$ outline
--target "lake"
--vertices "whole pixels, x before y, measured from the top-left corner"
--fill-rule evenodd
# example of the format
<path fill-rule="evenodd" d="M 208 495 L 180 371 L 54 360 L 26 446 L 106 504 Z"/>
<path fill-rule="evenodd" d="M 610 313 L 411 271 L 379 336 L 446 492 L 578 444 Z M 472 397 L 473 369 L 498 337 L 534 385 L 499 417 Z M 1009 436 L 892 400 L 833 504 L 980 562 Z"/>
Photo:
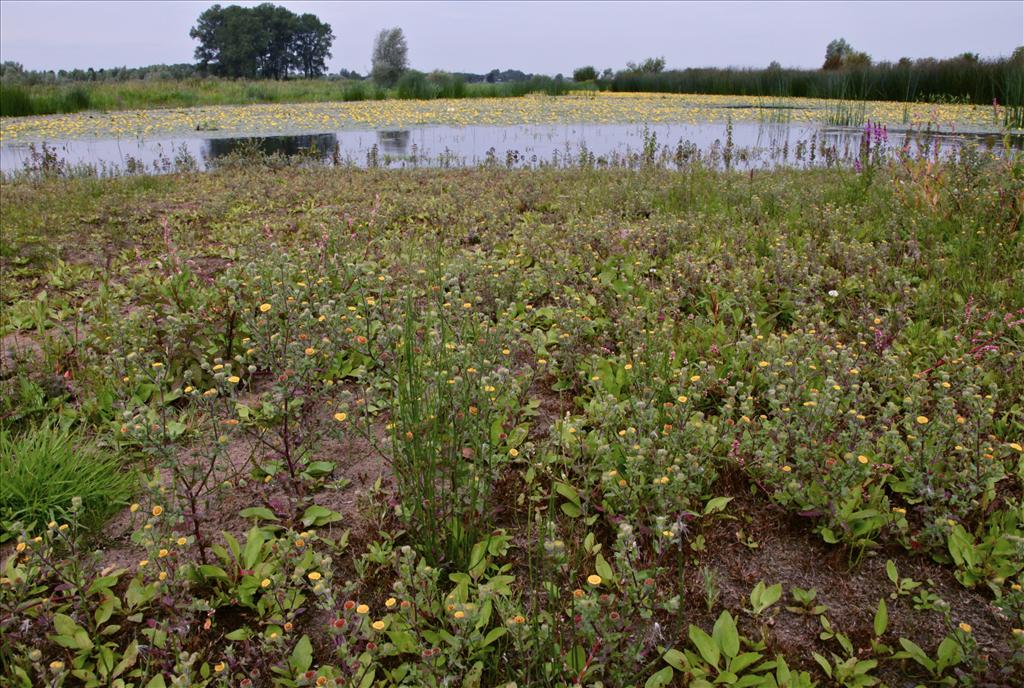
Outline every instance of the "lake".
<path fill-rule="evenodd" d="M 998 130 L 998 114 L 983 106 L 886 103 L 847 103 L 823 100 L 650 94 L 616 94 L 593 97 L 535 97 L 449 101 L 372 101 L 355 103 L 280 104 L 75 114 L 0 120 L 0 172 L 11 173 L 40 164 L 41 146 L 70 166 L 93 166 L 99 174 L 207 169 L 230 157 L 246 154 L 304 155 L 310 161 L 377 167 L 504 165 L 511 167 L 576 164 L 595 165 L 684 164 L 697 160 L 738 169 L 850 163 L 859 155 L 866 121 L 886 122 L 884 148 L 893 151 L 905 146 L 912 155 L 955 155 L 969 145 L 999 153 L 1006 147 L 1024 149 L 1024 136 L 1016 130 L 1005 137 Z"/>

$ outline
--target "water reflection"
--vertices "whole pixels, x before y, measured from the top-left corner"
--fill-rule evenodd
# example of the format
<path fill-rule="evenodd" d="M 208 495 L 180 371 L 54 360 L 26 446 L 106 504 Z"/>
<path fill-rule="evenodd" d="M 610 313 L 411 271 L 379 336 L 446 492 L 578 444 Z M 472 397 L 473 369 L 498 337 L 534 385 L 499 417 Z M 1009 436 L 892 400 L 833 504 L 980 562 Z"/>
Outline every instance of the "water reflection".
<path fill-rule="evenodd" d="M 266 155 L 279 155 L 287 157 L 302 155 L 326 160 L 335 154 L 339 147 L 338 139 L 336 133 L 322 133 L 316 134 L 258 137 L 211 138 L 206 140 L 203 155 L 208 162 L 234 154 L 247 154 L 258 153 Z"/>
<path fill-rule="evenodd" d="M 407 130 L 382 130 L 377 132 L 377 136 L 381 151 L 385 154 L 398 156 L 407 154 L 411 137 L 411 131 Z"/>
<path fill-rule="evenodd" d="M 596 124 L 576 123 L 497 126 L 425 126 L 406 129 L 350 130 L 306 134 L 208 138 L 194 135 L 163 139 L 89 139 L 52 141 L 48 152 L 71 166 L 94 167 L 97 174 L 128 172 L 209 169 L 226 156 L 273 154 L 290 157 L 301 156 L 328 164 L 379 167 L 488 165 L 499 164 L 510 167 L 587 164 L 599 166 L 659 164 L 681 167 L 697 162 L 734 169 L 852 164 L 861 155 L 864 127 L 839 127 L 794 122 L 782 117 L 766 117 L 765 121 L 723 125 L 719 123 Z M 1024 148 L 1024 135 L 981 134 L 923 128 L 885 130 L 881 146 L 891 155 L 954 157 L 972 148 L 1001 155 L 1006 147 L 1018 151 Z M 23 144 L 0 144 L 0 173 L 38 169 L 46 160 L 46 153 Z M 878 141 L 873 141 L 871 151 L 878 150 Z"/>

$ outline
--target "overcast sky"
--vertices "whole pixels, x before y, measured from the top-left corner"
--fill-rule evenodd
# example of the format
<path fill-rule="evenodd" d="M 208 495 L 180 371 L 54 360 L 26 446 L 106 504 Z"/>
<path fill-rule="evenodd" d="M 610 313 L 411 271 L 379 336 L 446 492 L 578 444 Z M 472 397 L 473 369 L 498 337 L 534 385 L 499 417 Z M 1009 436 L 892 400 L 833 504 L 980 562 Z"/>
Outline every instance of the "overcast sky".
<path fill-rule="evenodd" d="M 621 68 L 628 62 L 662 54 L 670 67 L 705 66 L 765 66 L 774 59 L 786 66 L 819 67 L 827 44 L 834 37 L 845 37 L 856 49 L 868 52 L 876 61 L 912 57 L 945 57 L 971 51 L 984 57 L 1006 55 L 1024 42 L 1024 0 L 974 2 L 965 2 L 286 2 L 277 2 L 297 13 L 312 12 L 331 25 L 336 36 L 329 67 L 368 71 L 373 38 L 382 27 L 401 26 L 407 36 L 411 66 L 426 71 L 437 69 L 482 73 L 494 68 L 553 74 L 584 65 Z M 30 2 L 3 0 L 0 4 L 0 59 L 17 61 L 32 69 L 105 67 L 192 62 L 195 42 L 187 36 L 197 16 L 213 2 Z M 220 4 L 256 5 L 255 1 Z"/>

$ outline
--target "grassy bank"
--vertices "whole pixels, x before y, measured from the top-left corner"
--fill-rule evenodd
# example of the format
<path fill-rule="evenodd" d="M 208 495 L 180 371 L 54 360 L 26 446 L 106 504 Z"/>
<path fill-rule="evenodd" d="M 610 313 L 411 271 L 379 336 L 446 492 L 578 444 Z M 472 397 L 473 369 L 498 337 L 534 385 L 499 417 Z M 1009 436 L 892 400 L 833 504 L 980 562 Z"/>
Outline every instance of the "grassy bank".
<path fill-rule="evenodd" d="M 438 72 L 427 74 L 411 70 L 393 88 L 387 89 L 368 81 L 330 79 L 260 80 L 254 81 L 211 78 L 155 79 L 114 81 L 69 80 L 56 84 L 36 83 L 7 79 L 0 83 L 0 116 L 22 116 L 77 112 L 85 110 L 120 110 L 267 103 L 301 103 L 397 99 L 476 98 L 514 97 L 532 93 L 559 94 L 592 90 L 771 97 L 971 104 L 991 105 L 995 101 L 1007 107 L 1008 126 L 1019 128 L 1024 114 L 1024 66 L 1019 59 L 976 60 L 956 58 L 869 66 L 837 70 L 696 68 L 655 73 L 620 71 L 612 77 L 583 83 L 537 75 L 526 81 L 496 84 L 465 82 L 459 76 Z"/>
<path fill-rule="evenodd" d="M 76 82 L 58 85 L 23 85 L 0 82 L 0 115 L 13 117 L 97 110 L 105 111 L 266 103 L 302 103 L 398 99 L 471 98 L 513 97 L 536 92 L 556 95 L 572 91 L 593 89 L 593 85 L 559 81 L 546 77 L 537 77 L 528 81 L 503 84 L 467 83 L 450 76 L 436 77 L 414 72 L 406 75 L 394 88 L 386 89 L 368 81 L 319 80 L 253 81 L 209 78 L 177 80 L 142 80 L 118 82 Z"/>
<path fill-rule="evenodd" d="M 405 171 L 238 167 L 205 174 L 4 182 L 0 254 L 4 294 L 0 466 L 12 468 L 61 423 L 85 451 L 118 457 L 123 474 L 99 474 L 89 484 L 117 514 L 97 531 L 95 500 L 68 501 L 65 487 L 33 496 L 34 513 L 53 513 L 52 522 L 21 520 L 23 497 L 0 480 L 4 564 L 0 589 L 0 669 L 7 685 L 124 681 L 131 685 L 591 685 L 663 687 L 705 680 L 765 686 L 932 683 L 1009 685 L 1024 667 L 1024 409 L 1022 163 L 970 156 L 956 163 L 896 160 L 862 168 L 732 174 L 692 166 L 681 172 L 580 169 Z M 130 470 L 139 476 L 133 495 L 119 489 Z"/>

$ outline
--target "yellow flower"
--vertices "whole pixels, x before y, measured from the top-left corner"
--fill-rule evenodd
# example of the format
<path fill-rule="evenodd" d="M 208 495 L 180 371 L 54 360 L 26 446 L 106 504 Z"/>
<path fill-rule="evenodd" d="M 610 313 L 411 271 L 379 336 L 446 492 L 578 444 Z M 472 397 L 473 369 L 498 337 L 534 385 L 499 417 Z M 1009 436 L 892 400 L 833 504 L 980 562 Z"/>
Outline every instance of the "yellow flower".
<path fill-rule="evenodd" d="M 167 576 L 167 572 L 163 571 L 161 571 L 158 575 L 158 579 L 162 581 L 166 580 Z"/>
<path fill-rule="evenodd" d="M 227 379 L 229 383 L 236 384 L 241 380 L 238 376 L 229 376 Z"/>
<path fill-rule="evenodd" d="M 169 551 L 166 549 L 160 549 L 157 555 L 161 558 L 167 557 L 169 555 Z"/>
<path fill-rule="evenodd" d="M 857 459 L 861 464 L 865 464 L 869 463 L 869 459 L 867 456 L 863 455 L 858 455 Z"/>
<path fill-rule="evenodd" d="M 760 361 L 758 364 L 759 367 L 764 368 L 769 366 L 769 362 L 765 361 Z"/>
<path fill-rule="evenodd" d="M 270 311 L 272 307 L 270 303 L 264 303 L 259 306 L 259 310 L 264 313 Z"/>
<path fill-rule="evenodd" d="M 148 565 L 149 561 L 149 560 L 145 559 L 138 561 L 138 564 L 139 568 L 143 568 Z"/>
<path fill-rule="evenodd" d="M 510 457 L 517 457 L 519 454 L 518 450 L 515 448 L 511 448 L 508 453 Z"/>
<path fill-rule="evenodd" d="M 602 579 L 599 575 L 595 574 L 588 575 L 587 581 L 590 585 L 597 586 L 602 583 Z"/>
<path fill-rule="evenodd" d="M 688 399 L 685 395 L 681 395 L 677 397 L 677 401 L 680 403 L 686 403 Z"/>
<path fill-rule="evenodd" d="M 369 611 L 369 606 L 365 604 L 361 604 L 356 607 L 356 613 L 363 615 L 367 614 Z"/>
<path fill-rule="evenodd" d="M 339 422 L 344 422 L 347 418 L 347 414 L 343 412 L 339 412 L 334 414 L 334 419 Z"/>
<path fill-rule="evenodd" d="M 140 509 L 140 505 L 138 503 L 134 503 L 130 505 L 130 512 L 134 513 L 138 511 Z"/>
<path fill-rule="evenodd" d="M 160 362 L 154 362 L 153 361 L 152 366 L 154 369 L 158 369 L 163 367 L 163 364 Z"/>
<path fill-rule="evenodd" d="M 54 660 L 49 665 L 50 670 L 59 671 L 64 668 L 64 663 L 60 661 Z"/>
<path fill-rule="evenodd" d="M 965 633 L 972 633 L 972 627 L 968 623 L 964 622 L 960 622 L 958 628 Z"/>
<path fill-rule="evenodd" d="M 397 602 L 395 598 L 391 597 L 392 598 L 388 598 L 385 602 L 385 606 L 388 608 L 391 608 L 395 606 Z"/>
<path fill-rule="evenodd" d="M 20 553 L 20 552 L 24 552 L 27 547 L 26 543 L 24 542 L 20 542 L 16 545 L 15 550 Z"/>
<path fill-rule="evenodd" d="M 187 544 L 187 539 L 184 537 L 179 537 L 176 541 L 176 542 L 179 546 L 183 546 Z"/>
<path fill-rule="evenodd" d="M 312 347 L 307 347 L 304 351 L 304 353 L 308 356 L 310 356 L 316 353 L 316 350 Z"/>
<path fill-rule="evenodd" d="M 261 588 L 266 588 L 270 586 L 271 585 L 271 581 L 269 578 L 265 578 L 261 580 L 260 584 Z"/>
<path fill-rule="evenodd" d="M 928 423 L 929 422 L 929 418 L 928 417 L 923 415 L 920 415 L 916 417 L 916 422 L 919 424 L 923 425 Z"/>
<path fill-rule="evenodd" d="M 217 673 L 223 672 L 227 665 L 223 662 L 219 662 L 213 666 L 214 670 Z"/>
<path fill-rule="evenodd" d="M 463 611 L 459 610 L 455 611 L 453 615 L 455 619 L 460 619 L 464 618 L 465 614 Z"/>
<path fill-rule="evenodd" d="M 1013 449 L 1019 452 L 1024 452 L 1024 448 L 1021 444 L 1017 443 L 1011 443 L 1009 446 Z"/>
<path fill-rule="evenodd" d="M 158 505 L 157 505 L 153 507 L 152 508 L 151 512 L 154 517 L 159 517 L 163 512 L 163 507 Z"/>
<path fill-rule="evenodd" d="M 315 581 L 320 580 L 322 576 L 319 572 L 313 571 L 314 572 L 310 572 L 307 576 L 311 581 Z"/>
<path fill-rule="evenodd" d="M 692 382 L 696 382 L 700 380 L 701 379 L 700 375 L 694 375 L 690 377 L 690 381 Z"/>
<path fill-rule="evenodd" d="M 785 465 L 780 469 L 784 472 L 791 472 L 792 468 L 788 465 Z"/>
<path fill-rule="evenodd" d="M 386 626 L 385 621 L 381 620 L 376 620 L 371 625 L 373 629 L 379 631 L 383 630 Z"/>

